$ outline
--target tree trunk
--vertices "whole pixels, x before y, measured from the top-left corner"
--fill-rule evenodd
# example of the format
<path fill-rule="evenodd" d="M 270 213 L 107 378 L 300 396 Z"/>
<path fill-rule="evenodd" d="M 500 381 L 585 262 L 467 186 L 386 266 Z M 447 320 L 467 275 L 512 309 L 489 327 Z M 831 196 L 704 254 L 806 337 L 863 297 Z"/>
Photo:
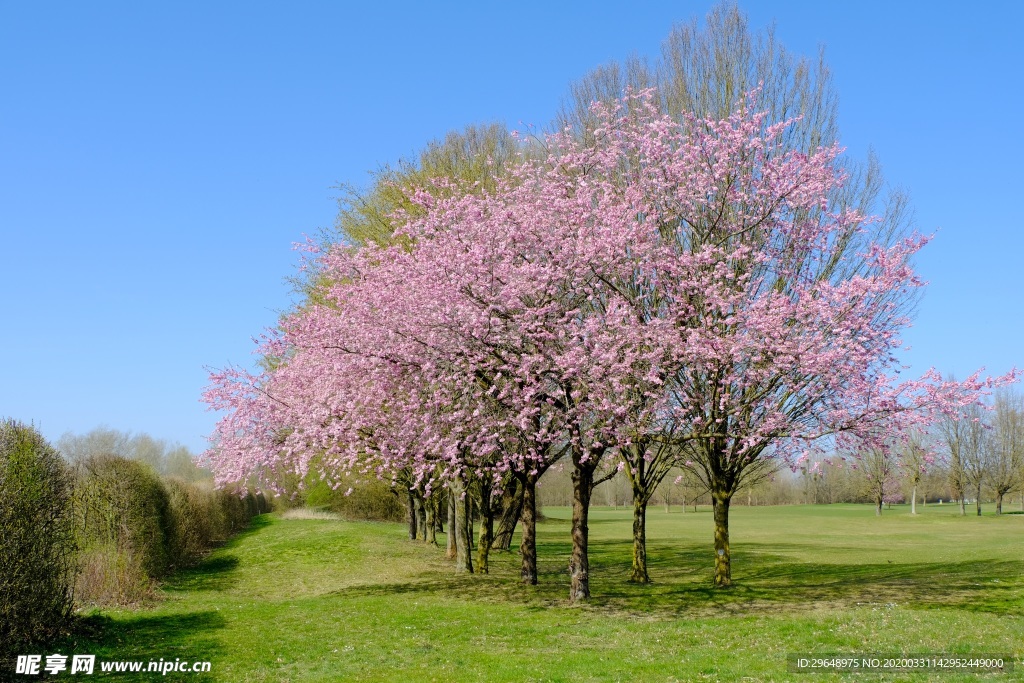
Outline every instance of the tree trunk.
<path fill-rule="evenodd" d="M 726 587 L 731 586 L 731 553 L 729 541 L 729 510 L 731 495 L 721 491 L 715 491 L 712 498 L 715 529 L 714 541 L 716 557 L 715 562 L 714 585 L 718 587 Z"/>
<path fill-rule="evenodd" d="M 595 466 L 592 461 L 582 464 L 575 462 L 572 475 L 573 487 L 573 501 L 571 534 L 572 540 L 572 551 L 569 565 L 570 583 L 570 602 L 578 602 L 588 600 L 590 596 L 589 581 L 588 536 L 588 521 L 590 500 L 592 493 Z"/>
<path fill-rule="evenodd" d="M 449 487 L 448 496 L 448 528 L 446 550 L 446 555 L 448 559 L 456 559 L 456 498 Z"/>
<path fill-rule="evenodd" d="M 425 541 L 427 537 L 426 528 L 426 521 L 424 507 L 424 501 L 422 495 L 421 496 L 418 491 L 414 493 L 415 509 L 415 513 L 416 521 L 419 537 Z"/>
<path fill-rule="evenodd" d="M 977 516 L 981 516 L 982 514 L 980 495 L 981 493 L 981 484 L 979 483 L 976 490 L 976 511 Z"/>
<path fill-rule="evenodd" d="M 998 516 L 1002 514 L 1002 502 L 1004 494 L 998 490 L 996 493 L 996 515 Z"/>
<path fill-rule="evenodd" d="M 911 514 L 916 516 L 916 485 L 914 485 L 912 489 L 911 506 Z"/>
<path fill-rule="evenodd" d="M 410 540 L 417 540 L 417 525 L 415 509 L 415 498 L 412 490 L 408 488 L 407 493 L 408 530 L 408 536 Z"/>
<path fill-rule="evenodd" d="M 634 490 L 633 511 L 633 555 L 632 570 L 630 582 L 645 584 L 650 582 L 647 570 L 646 539 L 646 512 L 647 502 L 645 498 Z"/>
<path fill-rule="evenodd" d="M 536 527 L 536 477 L 527 475 L 523 482 L 522 511 L 522 535 L 520 548 L 522 557 L 521 576 L 522 582 L 531 585 L 536 585 L 538 581 L 537 574 Z"/>
<path fill-rule="evenodd" d="M 881 496 L 877 496 L 875 500 L 875 510 L 876 516 L 881 516 L 882 510 L 883 501 Z"/>
<path fill-rule="evenodd" d="M 473 572 L 470 521 L 471 512 L 470 507 L 471 498 L 468 493 L 465 482 L 457 478 L 452 481 L 455 512 L 455 525 L 449 528 L 454 531 L 456 543 L 456 572 Z"/>
<path fill-rule="evenodd" d="M 502 511 L 492 547 L 499 550 L 510 550 L 512 539 L 516 527 L 522 515 L 523 505 L 523 485 L 518 476 L 511 480 L 509 488 L 502 494 Z"/>
<path fill-rule="evenodd" d="M 491 485 L 489 481 L 480 483 L 480 512 L 481 516 L 480 535 L 478 547 L 477 573 L 485 574 L 489 573 L 489 553 L 493 539 L 493 511 L 491 507 Z"/>
<path fill-rule="evenodd" d="M 466 493 L 467 517 L 466 516 L 467 531 L 470 545 L 469 546 L 471 552 L 474 548 L 473 544 L 475 535 L 474 526 L 474 522 L 476 514 L 475 498 L 471 494 L 470 490 L 467 488 Z"/>
<path fill-rule="evenodd" d="M 436 500 L 433 493 L 424 501 L 425 523 L 425 542 L 429 545 L 437 546 L 435 517 L 436 517 Z"/>

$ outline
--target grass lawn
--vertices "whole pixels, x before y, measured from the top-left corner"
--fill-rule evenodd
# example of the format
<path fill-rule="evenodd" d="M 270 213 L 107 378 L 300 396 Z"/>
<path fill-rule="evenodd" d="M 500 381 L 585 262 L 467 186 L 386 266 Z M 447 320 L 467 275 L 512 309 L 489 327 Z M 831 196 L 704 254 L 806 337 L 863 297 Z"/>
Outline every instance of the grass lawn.
<path fill-rule="evenodd" d="M 1024 680 L 1024 514 L 959 518 L 953 505 L 927 506 L 915 517 L 898 505 L 877 518 L 869 505 L 732 508 L 733 589 L 712 589 L 711 511 L 649 509 L 648 528 L 651 586 L 629 584 L 631 510 L 595 508 L 591 516 L 591 602 L 584 606 L 568 606 L 569 509 L 548 508 L 538 530 L 540 586 L 519 586 L 517 553 L 494 553 L 489 576 L 454 575 L 442 550 L 407 541 L 403 525 L 316 520 L 286 520 L 267 514 L 195 569 L 178 574 L 164 584 L 159 600 L 138 610 L 106 611 L 88 618 L 89 631 L 57 651 L 97 655 L 100 660 L 209 660 L 210 674 L 94 674 L 99 680 L 294 681 L 923 681 Z M 997 653 L 1018 658 L 1013 674 L 812 674 L 787 672 L 786 653 Z"/>

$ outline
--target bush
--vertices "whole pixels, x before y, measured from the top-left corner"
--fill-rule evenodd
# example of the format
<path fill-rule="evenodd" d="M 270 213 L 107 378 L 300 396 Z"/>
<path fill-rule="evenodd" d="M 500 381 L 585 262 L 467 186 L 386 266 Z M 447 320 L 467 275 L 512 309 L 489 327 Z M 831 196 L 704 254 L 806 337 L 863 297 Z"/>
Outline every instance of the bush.
<path fill-rule="evenodd" d="M 269 511 L 265 497 L 248 492 L 243 496 L 237 493 L 215 490 L 206 483 L 192 483 L 176 477 L 170 477 L 162 480 L 167 495 L 165 550 L 168 569 L 195 565 L 214 544 L 229 539 L 233 534 L 247 527 L 253 516 Z"/>
<path fill-rule="evenodd" d="M 218 490 L 215 494 L 223 516 L 223 526 L 220 540 L 225 540 L 248 526 L 250 518 L 246 497 L 242 497 L 239 492 L 235 492 L 224 490 Z"/>
<path fill-rule="evenodd" d="M 116 456 L 93 456 L 79 463 L 75 499 L 76 523 L 79 542 L 83 550 L 83 570 L 78 579 L 76 591 L 80 600 L 97 604 L 135 602 L 149 595 L 153 580 L 165 574 L 172 564 L 171 542 L 173 534 L 168 493 L 155 473 L 143 463 Z"/>
<path fill-rule="evenodd" d="M 258 514 L 265 514 L 272 511 L 272 505 L 263 492 L 259 492 L 256 496 L 258 510 Z"/>
<path fill-rule="evenodd" d="M 61 633 L 69 623 L 73 612 L 73 583 L 75 567 L 75 546 L 70 502 L 73 489 L 73 477 L 56 450 L 32 427 L 10 420 L 1 420 L 0 425 L 0 658 L 7 660 L 14 650 L 36 642 L 46 642 Z"/>
<path fill-rule="evenodd" d="M 215 510 L 215 501 L 210 493 L 179 478 L 167 478 L 165 484 L 168 492 L 170 519 L 170 535 L 168 552 L 171 564 L 176 567 L 193 566 L 212 544 L 218 511 Z"/>
<path fill-rule="evenodd" d="M 407 516 L 406 507 L 388 484 L 375 478 L 359 480 L 344 477 L 336 488 L 332 488 L 327 482 L 320 480 L 311 485 L 305 493 L 304 500 L 306 506 L 312 508 L 326 508 L 350 520 L 403 521 Z"/>

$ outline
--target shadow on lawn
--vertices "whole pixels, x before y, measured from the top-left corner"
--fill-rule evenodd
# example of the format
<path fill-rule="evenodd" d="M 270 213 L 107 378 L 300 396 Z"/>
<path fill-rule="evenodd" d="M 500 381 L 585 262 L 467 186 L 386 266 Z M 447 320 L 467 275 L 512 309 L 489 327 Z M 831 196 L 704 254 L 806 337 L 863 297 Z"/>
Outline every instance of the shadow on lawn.
<path fill-rule="evenodd" d="M 796 544 L 746 544 L 733 554 L 733 587 L 722 590 L 711 586 L 713 556 L 705 545 L 649 544 L 649 573 L 654 583 L 643 585 L 629 583 L 631 542 L 603 540 L 591 543 L 591 608 L 607 609 L 645 616 L 675 617 L 775 613 L 782 611 L 803 611 L 823 606 L 848 607 L 896 604 L 915 609 L 948 608 L 997 614 L 1020 613 L 1024 608 L 1024 580 L 1019 562 L 1004 560 L 972 560 L 960 562 L 868 563 L 847 564 L 811 563 L 792 559 L 794 555 L 808 557 L 821 548 Z M 564 542 L 539 542 L 539 586 L 524 586 L 518 583 L 519 553 L 491 553 L 492 574 L 486 576 L 424 572 L 420 579 L 402 583 L 355 586 L 333 593 L 339 597 L 449 594 L 476 601 L 514 602 L 538 608 L 565 603 L 568 590 L 567 561 L 570 547 Z"/>
<path fill-rule="evenodd" d="M 54 651 L 66 654 L 93 654 L 97 656 L 96 673 L 101 673 L 99 668 L 102 661 L 173 661 L 177 659 L 192 661 L 215 661 L 222 649 L 215 633 L 226 624 L 219 611 L 205 611 L 153 616 L 144 615 L 111 618 L 100 613 L 79 618 L 71 635 L 59 643 Z M 260 531 L 271 523 L 265 515 L 252 518 L 249 526 L 218 546 L 210 555 L 194 567 L 180 570 L 165 579 L 162 587 L 167 591 L 225 590 L 237 584 L 237 579 L 234 571 L 240 562 L 230 551 L 247 537 Z M 152 680 L 154 673 L 144 672 L 139 674 L 117 673 L 118 680 Z M 188 677 L 195 679 L 197 674 L 189 673 Z"/>
<path fill-rule="evenodd" d="M 96 655 L 94 673 L 102 676 L 101 663 L 112 661 L 141 661 L 145 669 L 149 662 L 182 660 L 215 662 L 221 654 L 221 646 L 214 633 L 225 625 L 225 619 L 216 610 L 156 616 L 140 616 L 114 619 L 97 613 L 79 619 L 72 635 L 47 650 L 65 655 L 80 654 Z M 163 676 L 150 672 L 136 673 L 115 673 L 118 681 L 153 680 L 154 676 L 177 681 L 174 674 Z M 209 675 L 178 673 L 178 677 L 186 676 L 191 680 L 209 680 Z"/>
<path fill-rule="evenodd" d="M 272 523 L 266 514 L 252 518 L 249 526 L 218 546 L 211 554 L 194 567 L 179 570 L 164 580 L 163 589 L 168 592 L 185 591 L 218 591 L 231 589 L 237 584 L 238 579 L 233 570 L 240 564 L 236 556 L 227 552 L 239 545 L 244 539 L 258 532 Z"/>

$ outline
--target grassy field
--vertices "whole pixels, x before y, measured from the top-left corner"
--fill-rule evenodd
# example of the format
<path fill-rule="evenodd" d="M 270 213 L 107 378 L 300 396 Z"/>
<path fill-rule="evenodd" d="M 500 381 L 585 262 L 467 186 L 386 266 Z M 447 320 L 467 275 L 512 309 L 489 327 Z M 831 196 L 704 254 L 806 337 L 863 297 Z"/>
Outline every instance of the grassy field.
<path fill-rule="evenodd" d="M 201 566 L 167 581 L 158 601 L 136 610 L 102 612 L 88 619 L 89 632 L 63 645 L 62 654 L 90 653 L 102 660 L 209 660 L 210 674 L 96 674 L 110 680 L 268 681 L 637 681 L 1024 680 L 1024 514 L 959 518 L 953 506 L 930 506 L 913 518 L 906 507 L 894 507 L 877 519 L 869 505 L 733 508 L 734 588 L 719 591 L 711 588 L 711 512 L 649 510 L 650 586 L 628 584 L 631 518 L 629 509 L 596 508 L 591 517 L 592 602 L 584 606 L 567 605 L 568 509 L 548 508 L 539 530 L 540 586 L 519 586 L 517 553 L 497 553 L 489 576 L 454 576 L 441 550 L 407 541 L 402 525 L 258 517 L 251 528 L 212 554 Z M 997 653 L 1017 656 L 1017 670 L 1011 674 L 788 674 L 786 653 Z"/>

